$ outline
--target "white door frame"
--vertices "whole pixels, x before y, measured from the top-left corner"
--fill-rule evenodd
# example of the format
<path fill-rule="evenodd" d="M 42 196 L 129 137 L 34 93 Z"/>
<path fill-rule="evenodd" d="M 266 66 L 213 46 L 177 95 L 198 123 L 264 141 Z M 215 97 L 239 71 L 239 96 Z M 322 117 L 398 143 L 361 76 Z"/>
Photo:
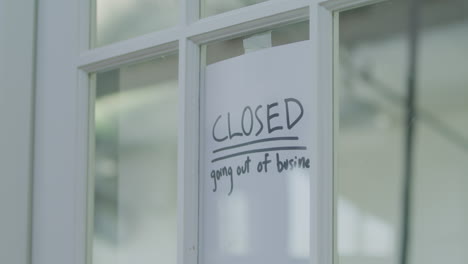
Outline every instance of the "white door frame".
<path fill-rule="evenodd" d="M 179 52 L 178 193 L 178 264 L 194 264 L 198 262 L 198 197 L 199 129 L 199 99 L 200 45 L 214 41 L 230 38 L 285 24 L 310 19 L 310 39 L 314 47 L 307 56 L 315 62 L 311 73 L 318 89 L 315 98 L 311 98 L 316 106 L 314 115 L 319 132 L 313 143 L 317 147 L 313 152 L 312 160 L 318 160 L 311 175 L 319 175 L 311 181 L 311 216 L 310 228 L 311 236 L 311 263 L 331 264 L 333 260 L 333 206 L 333 76 L 333 12 L 371 3 L 376 0 L 285 0 L 269 1 L 198 20 L 198 1 L 180 0 L 180 20 L 178 26 L 94 49 L 88 49 L 90 21 L 90 1 L 80 0 L 60 1 L 40 0 L 38 12 L 36 125 L 35 140 L 32 264 L 86 264 L 86 238 L 89 231 L 86 226 L 88 187 L 87 179 L 89 163 L 92 159 L 88 150 L 90 138 L 89 105 L 94 105 L 88 92 L 90 88 L 89 73 L 104 71 L 128 63 L 175 52 Z"/>
<path fill-rule="evenodd" d="M 31 230 L 32 176 L 33 158 L 32 154 L 33 146 L 34 110 L 34 70 L 35 14 L 36 0 L 16 1 L 0 0 L 0 151 L 0 262 L 4 263 L 27 264 L 31 262 L 30 248 L 31 244 Z"/>

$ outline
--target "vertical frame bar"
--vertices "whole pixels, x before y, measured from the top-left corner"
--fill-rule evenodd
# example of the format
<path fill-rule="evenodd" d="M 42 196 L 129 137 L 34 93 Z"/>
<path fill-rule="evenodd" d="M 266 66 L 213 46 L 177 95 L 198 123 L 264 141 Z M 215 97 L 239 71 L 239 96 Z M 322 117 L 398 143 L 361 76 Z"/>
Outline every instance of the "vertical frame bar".
<path fill-rule="evenodd" d="M 78 30 L 79 38 L 78 40 L 79 44 L 79 52 L 82 52 L 90 49 L 90 48 L 95 41 L 96 35 L 96 28 L 93 26 L 96 25 L 96 0 L 86 0 L 84 1 L 76 1 L 75 4 L 77 5 L 78 15 L 78 20 L 79 32 Z"/>
<path fill-rule="evenodd" d="M 85 235 L 84 241 L 86 258 L 84 263 L 91 264 L 92 262 L 93 247 L 94 221 L 94 196 L 95 182 L 94 178 L 95 160 L 95 108 L 96 86 L 96 74 L 91 75 L 88 73 L 84 73 L 88 78 L 86 83 L 87 85 L 88 97 L 88 121 L 87 119 L 88 129 L 87 160 L 87 179 L 85 196 L 86 194 L 86 208 L 84 209 L 86 216 L 86 229 L 84 233 Z"/>
<path fill-rule="evenodd" d="M 179 0 L 180 8 L 180 25 L 184 27 L 185 27 L 198 20 L 200 16 L 200 0 Z"/>
<path fill-rule="evenodd" d="M 198 263 L 198 221 L 199 203 L 198 199 L 199 165 L 199 84 L 200 54 L 198 45 L 194 43 L 183 34 L 179 39 L 179 69 L 178 74 L 179 78 L 179 100 L 178 115 L 179 119 L 178 136 L 178 210 L 177 247 L 177 264 L 194 264 Z M 180 0 L 180 24 L 183 28 L 187 28 L 188 26 L 199 18 L 199 0 L 190 1 L 184 0 Z"/>
<path fill-rule="evenodd" d="M 317 223 L 313 222 L 314 217 L 311 217 L 311 230 L 316 230 L 315 234 L 311 233 L 311 251 L 311 263 L 329 264 L 333 263 L 333 245 L 334 241 L 333 226 L 334 217 L 333 206 L 334 202 L 333 181 L 333 83 L 333 35 L 332 28 L 333 24 L 331 11 L 322 6 L 321 1 L 317 1 L 311 6 L 310 23 L 310 37 L 315 45 L 313 50 L 314 72 L 315 85 L 317 86 L 317 93 L 313 99 L 316 106 L 315 117 L 315 123 L 318 128 L 318 133 L 313 144 L 316 146 L 315 155 L 316 162 L 315 181 L 311 181 L 311 194 L 315 193 L 315 196 L 311 195 L 311 212 L 316 214 Z M 315 211 L 313 210 L 314 202 L 316 207 Z"/>
<path fill-rule="evenodd" d="M 80 120 L 86 120 L 87 106 L 81 99 L 86 91 L 80 91 L 78 83 L 80 76 L 77 69 L 76 64 L 80 49 L 79 40 L 79 1 L 58 1 L 40 0 L 38 4 L 38 31 L 36 45 L 37 54 L 36 103 L 35 107 L 36 121 L 35 125 L 33 211 L 32 264 L 64 263 L 79 263 L 77 258 L 84 257 L 82 250 L 83 244 L 77 244 L 79 240 L 77 235 L 84 224 L 83 215 L 78 207 L 83 201 L 79 193 L 86 188 L 78 190 L 77 181 L 82 181 L 86 175 L 86 168 L 83 164 L 86 158 L 86 141 L 87 129 Z"/>
<path fill-rule="evenodd" d="M 198 187 L 199 145 L 199 84 L 198 79 L 200 54 L 198 45 L 184 37 L 179 42 L 179 101 L 178 114 L 179 118 L 178 137 L 178 238 L 178 264 L 196 264 L 198 256 Z"/>
<path fill-rule="evenodd" d="M 92 170 L 93 166 L 94 154 L 93 148 L 94 144 L 94 134 L 90 132 L 94 129 L 94 95 L 95 87 L 91 83 L 88 73 L 82 70 L 78 70 L 77 75 L 78 83 L 76 93 L 77 107 L 76 111 L 77 115 L 76 161 L 76 171 L 74 196 L 75 216 L 75 257 L 75 264 L 87 263 L 91 263 L 92 243 L 92 224 L 93 214 L 92 216 L 94 184 Z"/>
<path fill-rule="evenodd" d="M 76 64 L 78 85 L 76 86 L 77 102 L 77 148 L 77 173 L 75 179 L 75 192 L 74 196 L 75 202 L 75 249 L 74 264 L 92 264 L 92 249 L 94 194 L 94 177 L 93 173 L 94 163 L 94 132 L 94 108 L 95 84 L 94 80 L 89 77 L 89 73 L 81 69 Z M 96 2 L 93 0 L 87 0 L 83 1 L 74 1 L 78 11 L 78 53 L 89 50 L 92 44 L 95 40 L 96 33 L 94 28 L 96 16 Z"/>
<path fill-rule="evenodd" d="M 338 179 L 334 176 L 339 174 L 337 174 L 337 158 L 338 156 L 336 139 L 338 138 L 339 126 L 339 90 L 333 87 L 332 92 L 332 100 L 333 104 L 332 109 L 332 129 L 333 143 L 332 147 L 333 155 L 332 168 L 333 180 L 332 187 L 333 191 L 333 195 L 338 193 Z M 333 33 L 333 58 L 332 75 L 333 86 L 335 85 L 339 75 L 339 31 L 339 13 L 332 13 L 333 24 L 332 29 Z M 337 234 L 336 232 L 337 228 L 337 224 L 338 200 L 334 196 L 333 201 L 333 254 L 332 252 L 333 259 L 333 263 L 335 264 L 339 263 L 338 253 Z"/>
<path fill-rule="evenodd" d="M 34 0 L 27 1 L 0 1 L 0 78 L 1 82 L 0 91 L 0 169 L 0 224 L 0 258 L 2 263 L 30 264 L 32 260 L 31 248 L 33 209 L 33 175 L 34 157 L 35 109 L 36 57 L 35 46 L 37 35 L 37 9 L 38 1 Z"/>

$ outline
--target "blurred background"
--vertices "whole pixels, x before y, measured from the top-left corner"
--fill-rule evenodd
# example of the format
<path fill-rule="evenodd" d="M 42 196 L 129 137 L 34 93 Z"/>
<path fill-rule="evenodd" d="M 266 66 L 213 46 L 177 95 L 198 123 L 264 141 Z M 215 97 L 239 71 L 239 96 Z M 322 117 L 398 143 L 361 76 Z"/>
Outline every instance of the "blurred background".
<path fill-rule="evenodd" d="M 92 78 L 96 87 L 95 118 L 94 196 L 93 221 L 94 235 L 92 239 L 92 263 L 99 264 L 116 263 L 176 263 L 177 247 L 177 150 L 177 75 L 178 55 L 173 55 L 121 67 L 111 71 L 95 74 Z"/>
<path fill-rule="evenodd" d="M 339 103 L 339 128 L 336 140 L 337 162 L 337 241 L 336 264 L 363 264 L 367 263 L 398 264 L 466 263 L 468 256 L 468 208 L 466 204 L 468 200 L 468 0 L 426 0 L 412 1 L 394 0 L 358 8 L 339 13 L 339 63 L 335 69 L 335 89 Z"/>

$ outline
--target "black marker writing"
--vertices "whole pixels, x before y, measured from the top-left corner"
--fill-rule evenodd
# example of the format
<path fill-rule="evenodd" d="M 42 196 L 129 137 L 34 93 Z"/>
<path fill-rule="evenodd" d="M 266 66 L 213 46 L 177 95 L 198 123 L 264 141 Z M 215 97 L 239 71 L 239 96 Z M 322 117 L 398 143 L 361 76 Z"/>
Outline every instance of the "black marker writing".
<path fill-rule="evenodd" d="M 282 160 L 281 161 L 279 153 L 276 153 L 276 159 L 277 171 L 280 172 L 290 170 L 292 170 L 296 168 L 310 168 L 310 160 L 309 158 L 301 157 L 299 158 L 296 156 L 293 158 Z"/>
<path fill-rule="evenodd" d="M 261 132 L 263 129 L 263 124 L 261 120 L 258 115 L 258 111 L 262 108 L 262 105 L 261 105 L 257 106 L 257 107 L 255 111 L 255 116 L 260 125 L 260 127 L 256 134 L 254 135 L 257 136 L 261 133 Z"/>
<path fill-rule="evenodd" d="M 285 101 L 286 109 L 287 127 L 289 129 L 293 128 L 299 121 L 302 118 L 304 111 L 302 104 L 299 101 L 299 100 L 292 98 L 288 98 L 283 101 Z M 290 119 L 289 104 L 290 102 L 294 102 L 300 109 L 300 113 L 292 123 L 290 123 Z"/>
<path fill-rule="evenodd" d="M 268 133 L 272 133 L 274 131 L 283 129 L 283 127 L 281 126 L 276 126 L 272 128 L 271 125 L 271 120 L 274 118 L 279 116 L 279 113 L 270 114 L 270 110 L 274 107 L 278 106 L 278 103 L 274 102 L 276 103 L 268 104 L 267 107 L 267 121 Z"/>
<path fill-rule="evenodd" d="M 229 195 L 232 193 L 234 185 L 233 180 L 233 174 L 232 167 L 226 167 L 226 166 L 216 170 L 212 170 L 211 173 L 211 177 L 213 180 L 214 181 L 214 185 L 213 192 L 216 192 L 217 190 L 217 181 L 219 181 L 220 180 L 222 176 L 226 176 L 230 178 L 230 184 L 231 182 L 230 189 L 228 196 Z"/>
<path fill-rule="evenodd" d="M 228 137 L 229 136 L 225 136 L 224 138 L 217 138 L 215 134 L 215 129 L 217 124 L 220 119 L 221 119 L 222 115 L 219 115 L 215 122 L 214 123 L 212 131 L 212 135 L 214 140 L 218 142 L 221 142 L 227 139 Z"/>
<path fill-rule="evenodd" d="M 236 136 L 242 136 L 243 134 L 239 132 L 236 132 L 232 133 L 231 130 L 231 121 L 230 114 L 228 111 L 228 125 L 229 139 L 231 139 Z"/>
<path fill-rule="evenodd" d="M 232 139 L 236 137 L 243 137 L 252 136 L 255 130 L 254 136 L 258 136 L 262 133 L 266 133 L 271 134 L 277 131 L 286 129 L 290 130 L 298 124 L 304 115 L 304 108 L 298 99 L 292 98 L 287 98 L 280 102 L 273 102 L 269 104 L 266 104 L 266 109 L 261 105 L 257 105 L 254 112 L 252 106 L 245 106 L 239 113 L 231 112 L 218 115 L 213 123 L 212 130 L 212 137 L 217 142 L 221 142 Z M 298 109 L 300 111 L 291 111 L 294 109 Z M 280 110 L 283 106 L 284 112 Z M 265 123 L 266 129 L 263 128 Z"/>
<path fill-rule="evenodd" d="M 249 136 L 251 133 L 253 129 L 253 114 L 252 109 L 248 106 L 244 108 L 242 115 L 242 130 L 244 134 L 244 135 Z M 250 125 L 249 132 L 246 131 L 244 126 L 245 122 L 245 115 L 247 110 L 249 111 L 250 121 Z"/>

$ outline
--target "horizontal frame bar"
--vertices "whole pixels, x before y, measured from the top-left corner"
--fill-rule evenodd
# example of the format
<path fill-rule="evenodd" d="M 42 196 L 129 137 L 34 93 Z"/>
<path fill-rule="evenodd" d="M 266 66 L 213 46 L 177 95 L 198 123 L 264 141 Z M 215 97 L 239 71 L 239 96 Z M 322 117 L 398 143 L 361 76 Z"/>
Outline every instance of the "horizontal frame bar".
<path fill-rule="evenodd" d="M 127 40 L 82 52 L 79 57 L 77 63 L 78 68 L 87 72 L 95 72 L 108 70 L 124 64 L 172 53 L 178 51 L 178 42 L 188 39 L 196 44 L 204 44 L 210 42 L 239 36 L 271 27 L 307 20 L 309 16 L 309 9 L 310 1 L 306 0 L 266 2 L 224 13 L 203 19 L 185 27 L 177 27 L 166 30 L 151 33 Z"/>
<path fill-rule="evenodd" d="M 242 9 L 235 10 L 228 13 L 206 18 L 195 23 L 188 28 L 187 37 L 197 44 L 205 44 L 209 42 L 222 40 L 227 38 L 231 38 L 270 27 L 289 23 L 298 22 L 305 20 L 309 17 L 309 1 L 304 0 L 291 2 L 280 2 L 274 6 L 272 2 L 266 2 Z"/>
<path fill-rule="evenodd" d="M 348 10 L 377 3 L 386 1 L 388 0 L 329 0 L 319 4 L 328 10 L 332 12 L 339 12 Z"/>
<path fill-rule="evenodd" d="M 141 60 L 151 57 L 155 57 L 172 53 L 178 50 L 178 41 L 181 35 L 181 30 L 177 28 L 145 35 L 125 41 L 120 42 L 106 46 L 83 52 L 79 57 L 77 67 L 87 72 L 95 72 L 102 71 L 117 67 L 123 64 Z"/>

